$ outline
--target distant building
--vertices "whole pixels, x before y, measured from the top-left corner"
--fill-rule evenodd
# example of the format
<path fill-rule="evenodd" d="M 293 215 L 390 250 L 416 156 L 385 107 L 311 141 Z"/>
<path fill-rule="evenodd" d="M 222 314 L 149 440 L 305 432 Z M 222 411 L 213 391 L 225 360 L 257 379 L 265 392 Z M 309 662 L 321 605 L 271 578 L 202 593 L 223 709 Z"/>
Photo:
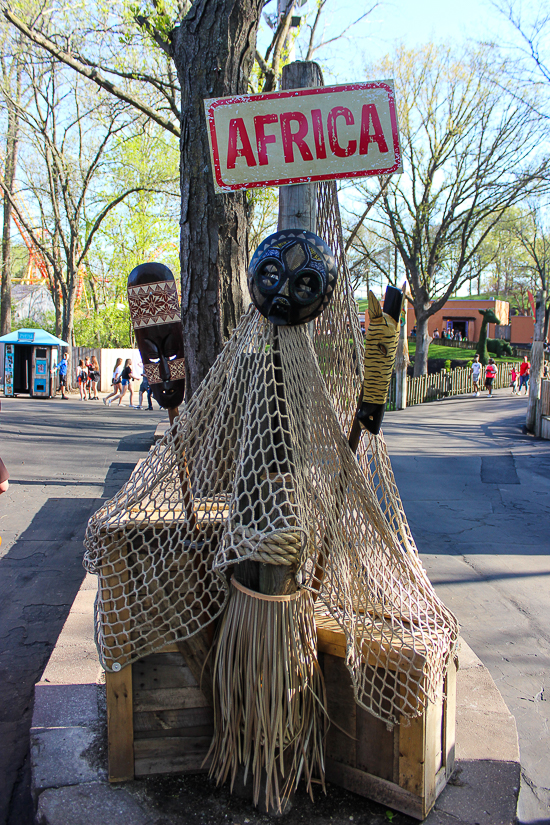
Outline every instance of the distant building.
<path fill-rule="evenodd" d="M 534 331 L 534 317 L 511 314 L 509 302 L 497 299 L 457 298 L 448 300 L 443 308 L 428 319 L 428 331 L 431 337 L 436 329 L 441 337 L 442 330 L 453 333 L 460 332 L 462 339 L 474 342 L 478 341 L 483 320 L 478 310 L 492 309 L 501 322 L 500 325 L 488 324 L 488 338 L 501 338 L 517 345 L 532 343 Z M 409 335 L 416 322 L 414 308 L 409 304 L 407 314 L 407 330 Z"/>
<path fill-rule="evenodd" d="M 31 319 L 36 325 L 41 326 L 44 322 L 47 314 L 55 312 L 55 307 L 49 291 L 43 284 L 35 284 L 31 285 L 20 284 L 12 286 L 11 294 L 12 298 L 12 309 L 14 322 L 18 322 L 25 319 Z"/>

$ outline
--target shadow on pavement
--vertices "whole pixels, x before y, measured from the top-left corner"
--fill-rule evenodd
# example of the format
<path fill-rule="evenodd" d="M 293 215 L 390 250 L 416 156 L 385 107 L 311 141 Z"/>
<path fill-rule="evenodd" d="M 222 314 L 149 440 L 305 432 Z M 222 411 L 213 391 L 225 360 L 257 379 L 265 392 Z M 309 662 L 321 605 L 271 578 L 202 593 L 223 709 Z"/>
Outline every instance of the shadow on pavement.
<path fill-rule="evenodd" d="M 34 701 L 34 685 L 39 680 L 65 622 L 85 574 L 82 564 L 84 550 L 83 540 L 88 519 L 101 505 L 104 500 L 115 495 L 130 475 L 135 463 L 112 462 L 105 480 L 102 498 L 49 498 L 0 562 L 0 825 L 33 825 L 33 814 L 30 790 L 29 737 Z"/>

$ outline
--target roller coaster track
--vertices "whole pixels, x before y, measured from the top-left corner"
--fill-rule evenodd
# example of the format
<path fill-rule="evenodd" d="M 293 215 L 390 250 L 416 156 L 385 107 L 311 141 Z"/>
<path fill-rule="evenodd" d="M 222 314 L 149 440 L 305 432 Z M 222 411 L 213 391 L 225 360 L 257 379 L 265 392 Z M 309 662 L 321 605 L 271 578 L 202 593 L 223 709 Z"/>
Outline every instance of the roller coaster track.
<path fill-rule="evenodd" d="M 48 262 L 25 225 L 32 226 L 32 219 L 23 195 L 19 191 L 15 191 L 10 193 L 13 206 L 11 217 L 29 253 L 29 258 L 25 276 L 21 283 L 32 284 L 45 283 L 51 292 L 55 289 L 54 278 Z M 76 293 L 76 305 L 80 303 L 84 290 L 84 283 L 85 269 L 82 263 L 78 270 L 78 281 Z M 3 168 L 0 167 L 0 186 L 4 191 L 5 187 L 3 172 Z M 0 153 L 0 162 L 3 166 L 3 158 Z M 43 231 L 34 229 L 34 233 Z M 38 270 L 39 275 L 35 275 Z"/>

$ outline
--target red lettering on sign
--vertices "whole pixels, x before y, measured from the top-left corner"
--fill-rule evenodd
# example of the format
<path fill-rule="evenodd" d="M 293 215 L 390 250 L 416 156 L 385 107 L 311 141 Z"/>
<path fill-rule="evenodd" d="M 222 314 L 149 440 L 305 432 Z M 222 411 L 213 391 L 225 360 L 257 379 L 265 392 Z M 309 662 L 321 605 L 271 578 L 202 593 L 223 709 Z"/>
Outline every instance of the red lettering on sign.
<path fill-rule="evenodd" d="M 264 129 L 266 124 L 278 122 L 278 115 L 274 114 L 268 114 L 254 117 L 254 122 L 258 154 L 259 165 L 268 165 L 269 162 L 267 150 L 267 144 L 276 143 L 276 135 L 266 135 Z"/>
<path fill-rule="evenodd" d="M 367 155 L 370 143 L 377 143 L 380 153 L 387 153 L 388 149 L 377 110 L 375 104 L 370 104 L 362 106 L 362 112 L 359 155 Z M 370 135 L 370 126 L 372 122 L 374 133 Z"/>
<path fill-rule="evenodd" d="M 256 166 L 256 162 L 244 122 L 243 118 L 235 118 L 230 120 L 228 145 L 227 164 L 227 169 L 234 169 L 237 157 L 241 156 L 245 158 L 247 163 L 248 167 Z M 237 144 L 240 139 L 240 148 Z"/>
<path fill-rule="evenodd" d="M 329 141 L 332 153 L 338 157 L 348 157 L 356 152 L 357 141 L 353 140 L 349 141 L 347 147 L 343 148 L 338 141 L 336 120 L 340 116 L 344 118 L 347 125 L 354 125 L 354 118 L 352 112 L 346 107 L 336 106 L 329 113 L 327 121 L 327 125 L 329 137 Z"/>
<path fill-rule="evenodd" d="M 294 158 L 293 143 L 295 143 L 304 161 L 312 161 L 313 157 L 310 149 L 304 138 L 308 132 L 308 123 L 305 115 L 300 112 L 289 112 L 281 115 L 280 120 L 285 162 L 290 163 L 294 162 Z M 299 125 L 297 131 L 293 133 L 291 127 L 292 121 L 296 121 Z"/>
<path fill-rule="evenodd" d="M 315 142 L 316 155 L 317 159 L 326 159 L 326 152 L 325 141 L 322 118 L 322 114 L 320 109 L 312 109 L 311 114 L 312 118 L 314 142 Z"/>

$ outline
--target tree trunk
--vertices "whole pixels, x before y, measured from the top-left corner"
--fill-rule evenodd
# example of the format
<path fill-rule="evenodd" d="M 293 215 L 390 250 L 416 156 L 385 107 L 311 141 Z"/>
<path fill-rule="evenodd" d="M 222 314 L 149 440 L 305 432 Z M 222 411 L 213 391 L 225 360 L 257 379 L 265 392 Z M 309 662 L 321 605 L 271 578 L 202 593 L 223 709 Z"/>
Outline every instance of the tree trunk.
<path fill-rule="evenodd" d="M 3 203 L 2 265 L 1 274 L 0 313 L 0 336 L 11 332 L 11 228 L 12 208 L 7 194 L 4 192 Z M 18 120 L 17 113 L 8 102 L 8 123 L 6 141 L 6 154 L 4 174 L 4 184 L 9 194 L 13 193 L 14 184 L 17 161 L 18 135 Z"/>
<path fill-rule="evenodd" d="M 215 195 L 214 191 L 204 106 L 205 99 L 246 93 L 249 75 L 253 64 L 258 21 L 263 4 L 261 0 L 198 0 L 174 32 L 172 38 L 173 56 L 182 90 L 181 151 L 181 301 L 185 348 L 187 398 L 196 390 L 225 343 L 248 301 L 246 274 L 248 259 L 247 239 L 248 219 L 244 192 Z"/>
<path fill-rule="evenodd" d="M 526 416 L 526 427 L 528 431 L 537 434 L 540 414 L 541 381 L 544 357 L 544 344 L 543 340 L 546 302 L 546 291 L 542 290 L 537 294 L 536 309 L 536 318 L 531 355 L 531 365 L 529 383 L 529 397 Z"/>
<path fill-rule="evenodd" d="M 429 346 L 432 340 L 428 333 L 428 320 L 429 316 L 424 314 L 420 314 L 416 311 L 416 349 L 414 365 L 414 377 L 418 377 L 427 373 L 428 355 Z"/>

